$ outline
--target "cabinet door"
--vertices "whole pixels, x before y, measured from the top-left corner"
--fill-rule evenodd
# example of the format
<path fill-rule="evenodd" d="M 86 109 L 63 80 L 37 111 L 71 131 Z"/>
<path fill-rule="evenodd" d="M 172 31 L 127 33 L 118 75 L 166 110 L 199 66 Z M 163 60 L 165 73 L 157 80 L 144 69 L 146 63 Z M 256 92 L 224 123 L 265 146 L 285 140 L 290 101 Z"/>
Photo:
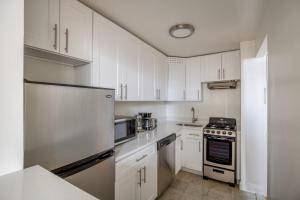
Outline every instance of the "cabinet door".
<path fill-rule="evenodd" d="M 187 59 L 186 72 L 186 100 L 189 101 L 201 101 L 202 97 L 201 84 L 201 57 L 195 57 Z"/>
<path fill-rule="evenodd" d="M 154 51 L 152 48 L 145 44 L 141 42 L 140 51 L 141 74 L 141 100 L 152 101 L 156 99 L 155 77 L 155 58 Z"/>
<path fill-rule="evenodd" d="M 87 7 L 78 1 L 76 0 L 60 0 L 60 53 L 77 58 L 90 61 L 92 60 L 92 10 Z"/>
<path fill-rule="evenodd" d="M 202 71 L 203 73 L 202 80 L 205 82 L 217 81 L 221 80 L 221 55 L 223 54 L 214 54 L 205 56 L 202 57 L 203 61 Z"/>
<path fill-rule="evenodd" d="M 202 171 L 202 140 L 201 133 L 193 131 L 188 130 L 186 131 L 185 132 L 185 136 L 183 144 L 183 152 L 182 154 L 184 163 L 183 164 L 184 167 L 190 169 L 197 171 Z"/>
<path fill-rule="evenodd" d="M 50 51 L 59 52 L 59 0 L 25 0 L 24 5 L 25 9 L 24 13 L 25 17 L 24 26 L 24 43 L 30 46 L 39 48 Z"/>
<path fill-rule="evenodd" d="M 169 58 L 169 80 L 168 87 L 169 85 L 168 94 L 168 100 L 173 101 L 181 101 L 185 100 L 185 71 L 186 73 L 185 61 L 184 59 L 174 58 Z"/>
<path fill-rule="evenodd" d="M 163 101 L 167 100 L 168 84 L 168 61 L 167 57 L 159 52 L 157 52 L 155 58 L 155 62 L 156 80 L 156 90 L 157 88 L 156 94 L 157 100 L 159 100 Z"/>
<path fill-rule="evenodd" d="M 119 90 L 117 76 L 118 78 L 117 69 L 118 71 L 117 58 L 117 29 L 114 24 L 110 22 L 103 17 L 96 13 L 94 13 L 93 28 L 93 53 L 92 76 L 92 80 L 93 86 L 116 89 L 116 97 L 120 96 L 119 95 Z"/>
<path fill-rule="evenodd" d="M 140 200 L 140 188 L 139 183 L 140 177 L 139 171 L 135 168 L 134 168 L 124 176 L 116 181 L 115 184 L 115 200 Z"/>
<path fill-rule="evenodd" d="M 144 166 L 142 169 L 142 179 L 141 196 L 141 200 L 154 200 L 157 196 L 157 152 L 155 152 L 148 158 L 143 162 Z"/>
<path fill-rule="evenodd" d="M 177 174 L 181 169 L 181 158 L 182 160 L 181 155 L 181 153 L 183 145 L 183 136 L 181 135 L 176 138 L 176 142 L 175 161 L 176 159 L 175 166 L 175 174 Z"/>
<path fill-rule="evenodd" d="M 222 53 L 222 76 L 223 80 L 239 80 L 241 75 L 241 64 L 240 51 L 231 51 L 233 52 L 228 52 Z"/>
<path fill-rule="evenodd" d="M 125 31 L 121 30 L 119 33 L 118 50 L 119 48 L 118 63 L 119 67 L 118 69 L 119 79 L 123 87 L 123 95 L 122 99 L 125 100 L 129 100 L 133 101 L 135 100 L 139 100 L 140 95 L 139 90 L 140 87 L 139 82 L 139 64 L 138 59 L 139 53 L 138 55 L 139 50 L 138 45 L 138 40 Z"/>

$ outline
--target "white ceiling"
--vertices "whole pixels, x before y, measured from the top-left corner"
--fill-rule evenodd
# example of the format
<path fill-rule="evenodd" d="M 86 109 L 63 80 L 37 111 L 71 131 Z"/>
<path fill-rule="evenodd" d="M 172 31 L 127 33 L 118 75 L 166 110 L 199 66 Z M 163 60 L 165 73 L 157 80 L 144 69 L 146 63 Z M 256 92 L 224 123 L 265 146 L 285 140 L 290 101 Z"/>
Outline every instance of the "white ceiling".
<path fill-rule="evenodd" d="M 254 39 L 254 34 L 260 18 L 264 0 L 80 0 L 84 3 L 100 13 L 136 35 L 158 49 L 170 56 L 181 56 L 186 57 L 230 50 L 239 49 L 239 42 L 245 40 Z M 178 23 L 189 23 L 195 26 L 195 32 L 190 38 L 182 39 L 175 39 L 169 36 L 168 30 L 173 25 Z"/>

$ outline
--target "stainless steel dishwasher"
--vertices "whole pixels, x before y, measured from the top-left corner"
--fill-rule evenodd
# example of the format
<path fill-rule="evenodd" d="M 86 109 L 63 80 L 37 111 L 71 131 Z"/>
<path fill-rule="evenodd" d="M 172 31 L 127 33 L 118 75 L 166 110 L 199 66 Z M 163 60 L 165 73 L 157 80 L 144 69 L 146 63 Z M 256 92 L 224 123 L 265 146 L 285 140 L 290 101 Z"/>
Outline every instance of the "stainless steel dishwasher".
<path fill-rule="evenodd" d="M 176 134 L 173 134 L 157 142 L 158 156 L 158 179 L 157 177 L 158 185 L 157 183 L 158 189 L 158 196 L 159 196 L 170 186 L 174 179 L 175 175 L 175 146 Z"/>

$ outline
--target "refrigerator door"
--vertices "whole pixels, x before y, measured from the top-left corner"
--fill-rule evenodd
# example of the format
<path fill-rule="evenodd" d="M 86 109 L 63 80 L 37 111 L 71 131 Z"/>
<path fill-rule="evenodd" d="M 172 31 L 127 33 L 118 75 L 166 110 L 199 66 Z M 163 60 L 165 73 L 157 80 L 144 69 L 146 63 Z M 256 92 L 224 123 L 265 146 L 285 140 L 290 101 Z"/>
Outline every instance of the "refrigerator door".
<path fill-rule="evenodd" d="M 65 178 L 69 182 L 81 189 L 98 198 L 102 200 L 114 200 L 114 192 L 115 170 L 115 163 L 114 156 L 111 156 L 100 162 L 94 161 L 94 165 L 90 166 L 89 162 L 86 164 L 88 168 L 81 166 L 78 167 L 79 171 Z"/>
<path fill-rule="evenodd" d="M 24 165 L 27 167 L 38 164 L 49 170 L 55 169 L 83 159 L 114 147 L 114 90 L 88 87 L 82 87 L 44 83 L 29 82 L 25 82 L 25 120 L 25 146 Z"/>

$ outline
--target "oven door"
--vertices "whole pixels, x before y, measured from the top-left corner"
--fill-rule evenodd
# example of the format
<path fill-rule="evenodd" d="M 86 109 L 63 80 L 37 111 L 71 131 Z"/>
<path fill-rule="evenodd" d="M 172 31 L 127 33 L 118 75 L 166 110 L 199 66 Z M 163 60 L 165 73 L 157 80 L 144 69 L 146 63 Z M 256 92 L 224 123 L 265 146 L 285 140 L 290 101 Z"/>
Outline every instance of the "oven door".
<path fill-rule="evenodd" d="M 229 138 L 214 136 L 204 136 L 204 164 L 231 170 L 235 170 L 235 165 L 236 145 L 235 138 Z"/>

